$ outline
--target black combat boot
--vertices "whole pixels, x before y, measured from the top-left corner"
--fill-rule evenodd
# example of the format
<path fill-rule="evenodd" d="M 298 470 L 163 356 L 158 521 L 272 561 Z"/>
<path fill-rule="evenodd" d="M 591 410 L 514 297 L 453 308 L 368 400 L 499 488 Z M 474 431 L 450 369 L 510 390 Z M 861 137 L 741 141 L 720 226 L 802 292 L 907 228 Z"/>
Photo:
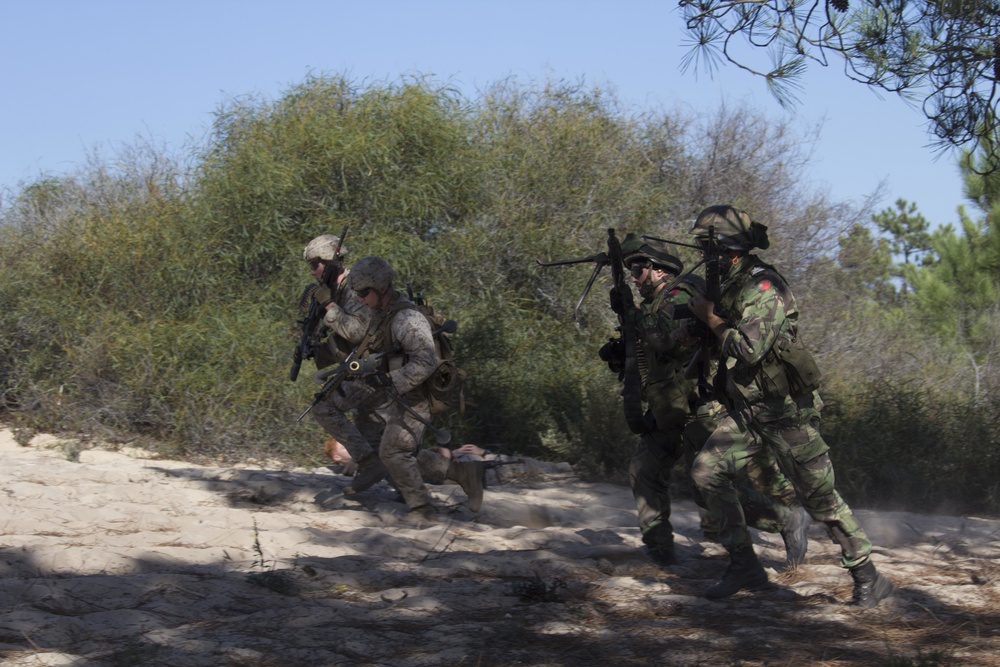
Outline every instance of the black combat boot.
<path fill-rule="evenodd" d="M 849 604 L 869 608 L 875 608 L 881 600 L 890 595 L 894 588 L 892 583 L 886 576 L 879 574 L 873 563 L 869 559 L 865 564 L 849 569 L 854 580 L 853 601 Z"/>
<path fill-rule="evenodd" d="M 482 506 L 484 486 L 483 481 L 485 474 L 485 464 L 481 461 L 451 461 L 445 478 L 456 481 L 468 497 L 469 509 L 474 512 L 479 512 Z"/>
<path fill-rule="evenodd" d="M 705 591 L 705 597 L 709 599 L 721 599 L 729 597 L 741 590 L 758 590 L 768 585 L 768 576 L 751 546 L 745 548 L 730 554 L 730 563 L 721 580 Z"/>
<path fill-rule="evenodd" d="M 374 452 L 373 452 L 357 460 L 357 471 L 352 481 L 351 485 L 344 490 L 345 496 L 364 491 L 388 476 L 388 470 Z"/>
<path fill-rule="evenodd" d="M 812 519 L 806 510 L 800 506 L 790 509 L 789 519 L 780 533 L 783 539 L 786 550 L 786 566 L 795 567 L 803 562 L 808 546 L 808 532 Z"/>
<path fill-rule="evenodd" d="M 677 559 L 672 545 L 662 546 L 653 546 L 647 545 L 646 549 L 648 557 L 658 566 L 662 568 L 670 567 L 677 564 Z"/>

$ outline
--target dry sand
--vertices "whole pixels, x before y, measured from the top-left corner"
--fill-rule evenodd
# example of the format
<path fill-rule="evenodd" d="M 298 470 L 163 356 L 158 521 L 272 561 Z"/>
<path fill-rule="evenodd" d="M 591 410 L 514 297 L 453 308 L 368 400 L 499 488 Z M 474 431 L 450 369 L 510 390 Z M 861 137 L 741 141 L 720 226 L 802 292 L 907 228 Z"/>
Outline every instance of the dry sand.
<path fill-rule="evenodd" d="M 677 503 L 674 514 L 681 564 L 665 571 L 643 557 L 630 492 L 622 486 L 583 482 L 570 475 L 526 475 L 522 481 L 488 489 L 482 513 L 469 514 L 458 486 L 431 487 L 437 501 L 450 508 L 436 524 L 412 520 L 384 482 L 358 497 L 317 505 L 316 495 L 346 487 L 349 479 L 326 469 L 276 470 L 265 466 L 209 467 L 152 458 L 145 452 L 92 447 L 75 455 L 74 444 L 40 435 L 22 448 L 7 430 L 0 430 L 0 664 L 14 666 L 207 666 L 630 665 L 860 665 L 913 664 L 1000 665 L 1000 521 L 972 518 L 858 511 L 875 542 L 878 566 L 897 583 L 897 593 L 874 611 L 848 607 L 852 584 L 822 526 L 812 526 L 808 560 L 795 571 L 778 573 L 784 554 L 778 536 L 760 534 L 755 539 L 764 564 L 772 570 L 773 589 L 714 602 L 699 596 L 726 567 L 720 546 L 700 543 L 696 512 L 691 503 Z"/>

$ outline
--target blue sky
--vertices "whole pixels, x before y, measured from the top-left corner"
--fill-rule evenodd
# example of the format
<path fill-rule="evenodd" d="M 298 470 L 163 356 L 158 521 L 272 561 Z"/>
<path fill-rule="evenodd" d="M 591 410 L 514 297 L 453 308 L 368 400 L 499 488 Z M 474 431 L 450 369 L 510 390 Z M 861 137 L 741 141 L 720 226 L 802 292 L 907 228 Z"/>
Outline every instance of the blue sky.
<path fill-rule="evenodd" d="M 0 192 L 41 175 L 73 171 L 95 150 L 110 156 L 115 148 L 142 137 L 171 150 L 203 136 L 215 111 L 226 99 L 252 94 L 275 98 L 311 73 L 347 74 L 352 79 L 398 80 L 400 75 L 418 73 L 453 83 L 470 97 L 489 84 L 512 76 L 525 83 L 558 77 L 614 89 L 625 105 L 642 109 L 716 110 L 720 104 L 745 105 L 791 122 L 804 134 L 822 123 L 812 167 L 800 177 L 841 200 L 859 201 L 886 181 L 882 209 L 901 197 L 914 202 L 934 225 L 957 221 L 956 207 L 964 202 L 954 153 L 935 158 L 922 114 L 894 96 L 880 97 L 862 85 L 848 81 L 838 66 L 809 68 L 796 109 L 782 111 L 760 81 L 729 66 L 710 76 L 679 71 L 686 50 L 680 17 L 670 0 L 597 2 L 590 0 L 429 0 L 425 1 L 341 0 L 173 0 L 157 2 L 141 0 L 0 0 Z"/>

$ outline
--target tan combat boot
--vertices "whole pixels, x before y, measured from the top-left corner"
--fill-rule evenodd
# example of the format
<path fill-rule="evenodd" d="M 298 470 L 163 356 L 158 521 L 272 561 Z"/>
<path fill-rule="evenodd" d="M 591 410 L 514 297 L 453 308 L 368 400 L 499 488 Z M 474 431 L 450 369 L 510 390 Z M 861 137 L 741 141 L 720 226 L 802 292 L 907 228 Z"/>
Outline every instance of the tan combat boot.
<path fill-rule="evenodd" d="M 482 506 L 484 489 L 483 482 L 486 467 L 482 461 L 451 461 L 445 478 L 456 481 L 469 498 L 469 509 L 474 512 L 479 512 Z"/>

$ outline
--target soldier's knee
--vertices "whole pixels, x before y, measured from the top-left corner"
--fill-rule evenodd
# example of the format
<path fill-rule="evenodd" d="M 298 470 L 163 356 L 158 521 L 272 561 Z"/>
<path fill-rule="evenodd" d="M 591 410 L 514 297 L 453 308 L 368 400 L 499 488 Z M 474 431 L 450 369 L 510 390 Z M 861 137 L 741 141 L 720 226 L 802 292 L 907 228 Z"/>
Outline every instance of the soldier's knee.
<path fill-rule="evenodd" d="M 691 478 L 693 483 L 698 490 L 704 492 L 709 489 L 713 488 L 716 484 L 716 476 L 713 471 L 714 467 L 700 457 L 697 457 L 691 470 Z"/>

